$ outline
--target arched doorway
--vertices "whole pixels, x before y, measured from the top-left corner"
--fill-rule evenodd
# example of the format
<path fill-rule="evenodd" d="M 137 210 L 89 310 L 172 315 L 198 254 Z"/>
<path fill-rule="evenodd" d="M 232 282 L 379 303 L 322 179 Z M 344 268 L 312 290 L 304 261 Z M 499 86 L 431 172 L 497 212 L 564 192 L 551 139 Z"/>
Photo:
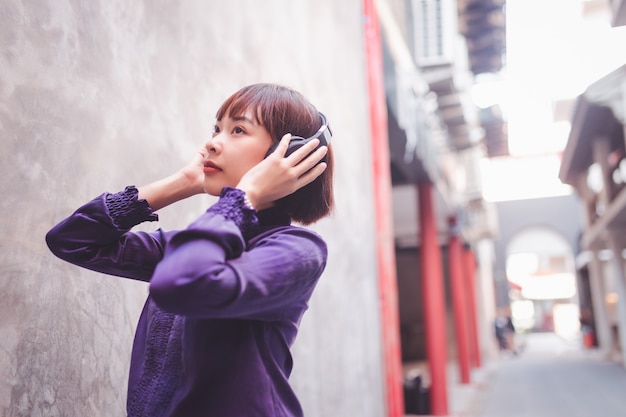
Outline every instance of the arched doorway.
<path fill-rule="evenodd" d="M 579 336 L 580 328 L 576 273 L 574 257 L 571 246 L 566 238 L 552 228 L 536 226 L 524 228 L 513 235 L 506 248 L 506 276 L 511 289 L 509 293 L 512 319 L 516 329 L 523 331 L 553 331 L 564 338 L 573 339 Z"/>

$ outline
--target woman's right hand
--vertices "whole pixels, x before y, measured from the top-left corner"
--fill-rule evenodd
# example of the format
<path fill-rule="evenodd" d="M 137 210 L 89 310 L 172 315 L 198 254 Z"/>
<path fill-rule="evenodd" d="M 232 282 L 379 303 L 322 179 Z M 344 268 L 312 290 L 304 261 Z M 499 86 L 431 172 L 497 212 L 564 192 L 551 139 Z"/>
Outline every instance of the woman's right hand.
<path fill-rule="evenodd" d="M 138 198 L 142 199 L 146 199 L 152 210 L 156 211 L 166 206 L 194 195 L 205 193 L 203 183 L 204 185 L 203 161 L 207 152 L 206 148 L 201 148 L 185 166 L 174 174 L 162 179 L 138 188 L 139 192 Z"/>
<path fill-rule="evenodd" d="M 190 191 L 193 194 L 199 194 L 204 193 L 204 180 L 203 163 L 208 154 L 207 148 L 203 146 L 197 151 L 193 157 L 179 172 L 189 183 Z"/>

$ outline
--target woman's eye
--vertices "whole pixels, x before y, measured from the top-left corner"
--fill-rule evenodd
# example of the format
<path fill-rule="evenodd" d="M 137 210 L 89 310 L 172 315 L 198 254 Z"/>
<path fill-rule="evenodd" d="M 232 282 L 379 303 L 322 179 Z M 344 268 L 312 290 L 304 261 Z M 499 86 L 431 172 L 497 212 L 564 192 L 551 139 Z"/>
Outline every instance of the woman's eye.
<path fill-rule="evenodd" d="M 240 127 L 236 127 L 233 129 L 233 133 L 240 134 L 241 134 L 245 133 L 244 129 L 243 129 Z"/>
<path fill-rule="evenodd" d="M 213 132 L 211 133 L 216 134 L 220 132 L 220 131 L 219 127 L 216 125 L 214 125 L 213 130 Z"/>

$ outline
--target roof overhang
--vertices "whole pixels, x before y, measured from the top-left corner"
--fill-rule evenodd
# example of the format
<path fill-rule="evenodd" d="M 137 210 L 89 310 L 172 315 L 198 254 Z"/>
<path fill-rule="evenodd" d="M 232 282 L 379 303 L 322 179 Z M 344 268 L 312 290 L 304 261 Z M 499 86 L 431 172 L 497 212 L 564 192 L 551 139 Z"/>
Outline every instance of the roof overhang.
<path fill-rule="evenodd" d="M 612 72 L 589 86 L 584 93 L 577 98 L 571 122 L 571 128 L 567 144 L 563 152 L 562 160 L 559 175 L 561 181 L 571 185 L 575 185 L 578 174 L 584 171 L 593 163 L 592 156 L 592 143 L 596 137 L 609 135 L 616 124 L 626 124 L 626 65 Z"/>

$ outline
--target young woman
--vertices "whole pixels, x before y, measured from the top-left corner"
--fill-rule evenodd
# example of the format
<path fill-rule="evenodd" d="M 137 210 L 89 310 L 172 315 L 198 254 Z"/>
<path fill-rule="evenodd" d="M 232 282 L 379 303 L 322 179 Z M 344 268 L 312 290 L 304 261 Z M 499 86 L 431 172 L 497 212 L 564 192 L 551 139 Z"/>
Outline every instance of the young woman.
<path fill-rule="evenodd" d="M 129 186 L 119 193 L 105 193 L 84 205 L 52 229 L 46 237 L 49 248 L 59 258 L 94 271 L 149 282 L 149 295 L 138 323 L 132 353 L 128 386 L 127 412 L 129 417 L 238 417 L 303 416 L 302 408 L 287 381 L 293 365 L 290 349 L 315 286 L 327 262 L 327 248 L 321 237 L 308 229 L 291 225 L 291 221 L 308 225 L 329 214 L 333 205 L 332 183 L 333 161 L 331 149 L 315 138 L 294 151 L 289 148 L 291 135 L 330 137 L 324 117 L 298 92 L 274 84 L 257 84 L 243 88 L 226 100 L 218 111 L 213 135 L 191 162 L 175 174 L 142 187 Z M 206 192 L 220 199 L 185 229 L 176 231 L 134 232 L 130 229 L 141 222 L 157 220 L 156 210 L 191 196 Z"/>

